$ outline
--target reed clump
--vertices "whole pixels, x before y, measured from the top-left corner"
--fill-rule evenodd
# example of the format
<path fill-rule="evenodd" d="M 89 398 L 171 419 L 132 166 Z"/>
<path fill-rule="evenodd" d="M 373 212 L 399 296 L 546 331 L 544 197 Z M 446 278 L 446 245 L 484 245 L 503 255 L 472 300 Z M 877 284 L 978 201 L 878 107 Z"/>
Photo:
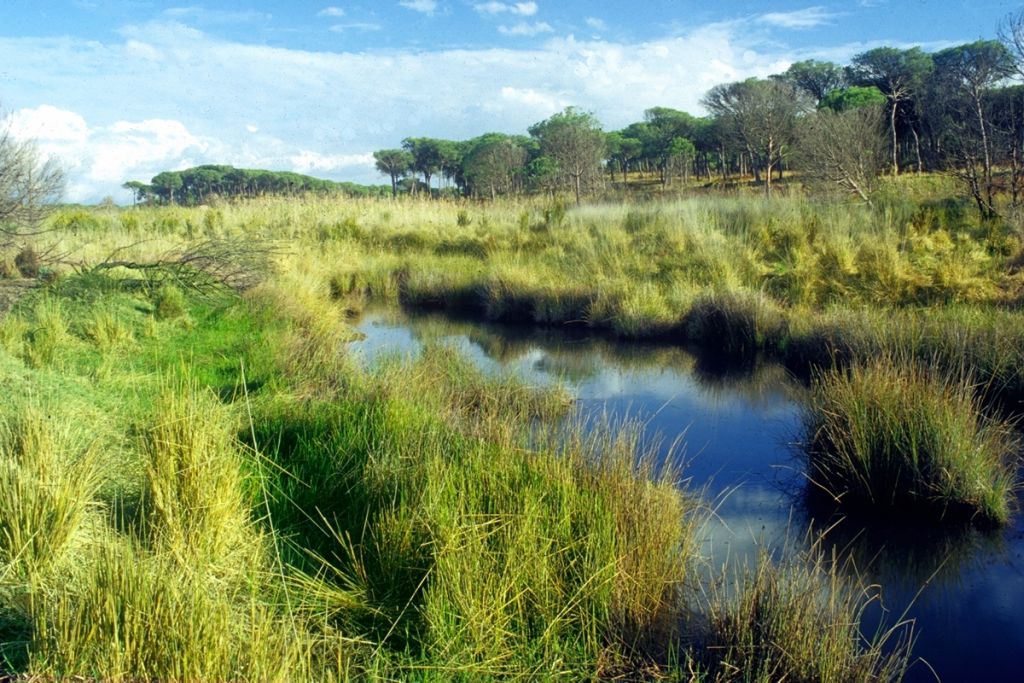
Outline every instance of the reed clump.
<path fill-rule="evenodd" d="M 1019 441 L 1009 424 L 985 414 L 969 374 L 955 375 L 912 360 L 884 357 L 874 361 L 855 363 L 848 368 L 823 372 L 813 382 L 813 395 L 806 419 L 809 489 L 812 494 L 823 494 L 843 507 L 894 511 L 949 520 L 966 519 L 982 524 L 1004 524 L 1009 518 L 1016 488 L 1015 470 Z"/>
<path fill-rule="evenodd" d="M 690 655 L 689 669 L 698 673 L 697 680 L 765 682 L 778 681 L 901 681 L 909 667 L 913 633 L 910 623 L 898 623 L 867 636 L 861 632 L 861 618 L 868 607 L 879 598 L 878 587 L 868 587 L 844 566 L 847 562 L 823 551 L 820 541 L 811 541 L 808 549 L 776 559 L 762 547 L 754 569 L 746 568 L 718 586 L 709 599 L 707 631 L 699 636 L 701 647 Z"/>

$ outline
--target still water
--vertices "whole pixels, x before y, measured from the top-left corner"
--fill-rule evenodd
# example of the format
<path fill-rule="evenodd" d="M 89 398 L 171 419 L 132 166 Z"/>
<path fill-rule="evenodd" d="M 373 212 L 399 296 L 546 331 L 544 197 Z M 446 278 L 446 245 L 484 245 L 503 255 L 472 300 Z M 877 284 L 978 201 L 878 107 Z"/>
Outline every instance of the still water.
<path fill-rule="evenodd" d="M 682 460 L 688 485 L 700 489 L 716 512 L 703 530 L 704 550 L 712 565 L 752 563 L 758 543 L 776 547 L 801 536 L 811 523 L 817 529 L 833 525 L 834 519 L 813 519 L 801 505 L 802 467 L 796 443 L 801 435 L 801 404 L 806 390 L 780 366 L 760 361 L 741 369 L 723 367 L 677 347 L 610 340 L 569 329 L 542 329 L 456 321 L 437 315 L 410 316 L 390 311 L 373 311 L 364 316 L 357 327 L 365 337 L 351 346 L 369 366 L 385 355 L 414 355 L 426 343 L 452 344 L 486 372 L 515 374 L 531 384 L 563 383 L 576 397 L 575 409 L 580 417 L 616 421 L 628 418 L 641 422 L 645 443 L 663 459 Z M 881 586 L 882 601 L 865 618 L 873 621 L 883 614 L 890 625 L 903 614 L 916 621 L 915 655 L 929 662 L 912 667 L 908 680 L 935 680 L 932 668 L 943 681 L 1024 679 L 1024 512 L 1004 532 L 982 533 L 972 529 L 946 530 L 840 523 L 827 536 L 842 552 L 851 551 L 865 578 Z"/>

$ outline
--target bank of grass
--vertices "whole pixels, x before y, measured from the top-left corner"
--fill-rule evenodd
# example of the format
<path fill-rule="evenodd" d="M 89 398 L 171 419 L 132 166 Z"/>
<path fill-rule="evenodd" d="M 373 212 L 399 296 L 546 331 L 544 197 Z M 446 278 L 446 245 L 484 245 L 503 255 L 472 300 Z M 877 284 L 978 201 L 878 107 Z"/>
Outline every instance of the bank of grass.
<path fill-rule="evenodd" d="M 638 454 L 636 434 L 627 430 L 549 434 L 542 425 L 568 406 L 559 388 L 540 390 L 482 374 L 448 348 L 434 347 L 412 364 L 395 361 L 375 375 L 362 372 L 346 358 L 344 315 L 324 282 L 294 270 L 241 300 L 184 299 L 182 315 L 160 316 L 158 294 L 123 293 L 115 282 L 70 280 L 24 301 L 4 322 L 0 383 L 19 400 L 4 403 L 0 445 L 4 489 L 0 494 L 0 671 L 26 677 L 118 680 L 583 679 L 683 676 L 682 662 L 715 659 L 716 653 L 691 650 L 682 636 L 703 624 L 696 529 L 703 517 L 698 495 L 680 488 L 673 468 L 656 469 Z M 57 330 L 64 340 L 46 358 L 34 353 L 38 329 Z M 846 654 L 857 658 L 876 646 L 861 643 Z M 808 588 L 826 600 L 829 586 Z"/>
<path fill-rule="evenodd" d="M 1011 425 L 984 414 L 969 372 L 957 377 L 912 359 L 885 357 L 820 374 L 813 383 L 813 396 L 807 418 L 808 479 L 810 493 L 825 496 L 844 508 L 867 509 L 877 513 L 973 521 L 984 526 L 1006 524 L 1016 498 L 1016 473 L 1020 443 Z"/>
<path fill-rule="evenodd" d="M 1007 222 L 979 223 L 969 205 L 950 197 L 941 177 L 901 178 L 871 207 L 787 197 L 770 202 L 750 196 L 705 196 L 646 203 L 597 204 L 568 210 L 551 199 L 504 200 L 488 203 L 408 200 L 278 199 L 200 208 L 144 208 L 105 213 L 67 212 L 52 219 L 61 229 L 61 248 L 95 260 L 109 254 L 113 245 L 132 244 L 122 255 L 127 261 L 165 253 L 175 245 L 209 239 L 264 240 L 282 250 L 281 271 L 300 274 L 349 312 L 359 312 L 368 301 L 399 303 L 412 309 L 439 309 L 489 320 L 544 325 L 574 325 L 634 339 L 654 339 L 700 345 L 742 360 L 755 353 L 769 353 L 799 372 L 891 350 L 945 363 L 951 371 L 966 361 L 991 396 L 1011 403 L 1024 398 L 1021 322 L 1022 247 L 1020 229 Z"/>

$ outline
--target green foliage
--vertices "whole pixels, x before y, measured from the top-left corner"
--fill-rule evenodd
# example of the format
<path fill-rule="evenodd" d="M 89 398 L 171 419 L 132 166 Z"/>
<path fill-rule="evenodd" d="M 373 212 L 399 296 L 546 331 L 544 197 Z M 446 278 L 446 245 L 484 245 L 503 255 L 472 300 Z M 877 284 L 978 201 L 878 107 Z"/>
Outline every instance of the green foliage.
<path fill-rule="evenodd" d="M 880 106 L 886 103 L 886 96 L 875 86 L 850 86 L 845 88 L 838 88 L 827 92 L 818 105 L 818 109 L 829 109 L 835 112 L 843 112 L 864 107 Z"/>

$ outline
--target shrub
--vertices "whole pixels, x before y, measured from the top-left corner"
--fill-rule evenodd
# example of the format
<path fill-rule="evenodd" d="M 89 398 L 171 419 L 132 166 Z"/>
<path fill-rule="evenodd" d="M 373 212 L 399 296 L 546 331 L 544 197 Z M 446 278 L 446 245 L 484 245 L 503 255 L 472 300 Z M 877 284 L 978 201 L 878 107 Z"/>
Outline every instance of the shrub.
<path fill-rule="evenodd" d="M 14 263 L 17 269 L 23 277 L 30 278 L 34 278 L 39 276 L 41 268 L 41 261 L 37 252 L 31 246 L 27 246 L 19 252 L 15 258 Z"/>

